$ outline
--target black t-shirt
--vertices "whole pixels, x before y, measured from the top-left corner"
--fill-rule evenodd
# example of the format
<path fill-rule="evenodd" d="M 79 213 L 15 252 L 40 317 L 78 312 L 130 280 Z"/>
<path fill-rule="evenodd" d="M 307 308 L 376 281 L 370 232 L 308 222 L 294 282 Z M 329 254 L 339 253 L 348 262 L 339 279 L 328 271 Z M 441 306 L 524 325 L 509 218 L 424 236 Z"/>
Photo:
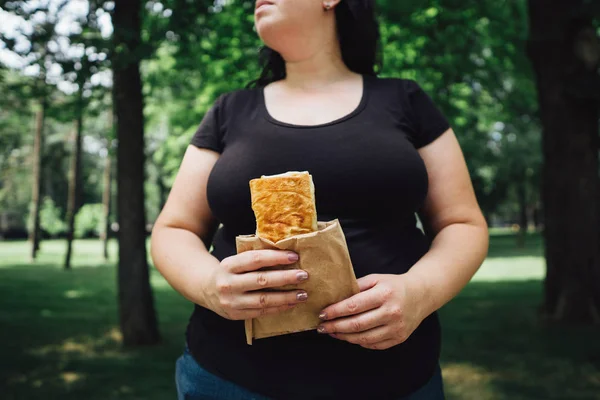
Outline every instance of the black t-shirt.
<path fill-rule="evenodd" d="M 345 234 L 356 276 L 360 277 L 370 274 L 403 274 L 429 250 L 430 242 L 417 226 L 415 214 L 423 204 L 428 191 L 428 177 L 425 165 L 417 149 L 430 143 L 449 128 L 448 121 L 418 84 L 411 80 L 365 77 L 360 105 L 348 115 L 332 122 L 314 126 L 297 126 L 276 120 L 266 110 L 263 89 L 238 90 L 221 96 L 206 115 L 190 144 L 214 150 L 221 154 L 210 175 L 207 186 L 208 202 L 213 213 L 223 226 L 215 235 L 212 254 L 220 260 L 236 254 L 235 236 L 255 233 L 255 219 L 251 206 L 249 182 L 253 178 L 293 171 L 309 171 L 313 176 L 318 217 L 321 222 L 338 218 Z M 250 346 L 246 344 L 243 321 L 229 321 L 204 308 L 196 305 L 187 330 L 188 347 L 198 363 L 213 373 L 258 393 L 278 399 L 396 399 L 415 391 L 430 379 L 438 363 L 440 348 L 440 329 L 436 312 L 427 318 L 405 343 L 383 351 L 371 350 L 312 331 L 257 340 Z"/>

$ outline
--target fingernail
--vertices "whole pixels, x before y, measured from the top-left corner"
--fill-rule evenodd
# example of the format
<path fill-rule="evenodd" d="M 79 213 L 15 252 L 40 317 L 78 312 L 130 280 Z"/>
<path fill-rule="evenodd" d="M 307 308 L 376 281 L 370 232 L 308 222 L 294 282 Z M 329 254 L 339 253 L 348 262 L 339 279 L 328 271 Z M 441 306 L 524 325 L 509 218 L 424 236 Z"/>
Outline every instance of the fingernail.
<path fill-rule="evenodd" d="M 317 329 L 318 332 L 321 333 L 325 333 L 326 331 L 325 327 L 321 326 L 320 325 Z"/>
<path fill-rule="evenodd" d="M 308 279 L 308 273 L 304 271 L 302 271 L 297 273 L 297 280 L 299 281 L 303 281 Z"/>
<path fill-rule="evenodd" d="M 320 314 L 319 315 L 319 319 L 324 320 L 327 318 L 327 313 L 323 312 Z"/>
<path fill-rule="evenodd" d="M 308 296 L 306 292 L 302 292 L 297 294 L 297 300 L 299 301 L 303 301 L 307 300 Z"/>
<path fill-rule="evenodd" d="M 299 255 L 295 253 L 289 253 L 288 256 L 289 261 L 298 261 L 299 259 Z"/>

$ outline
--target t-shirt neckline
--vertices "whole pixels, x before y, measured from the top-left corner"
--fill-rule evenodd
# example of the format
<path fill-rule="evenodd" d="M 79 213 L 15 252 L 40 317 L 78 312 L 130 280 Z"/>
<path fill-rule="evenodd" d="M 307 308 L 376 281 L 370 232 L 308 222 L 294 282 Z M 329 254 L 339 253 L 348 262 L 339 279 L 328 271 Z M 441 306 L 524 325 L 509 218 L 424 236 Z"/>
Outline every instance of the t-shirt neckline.
<path fill-rule="evenodd" d="M 354 117 L 364 110 L 366 106 L 368 98 L 368 78 L 365 74 L 361 74 L 362 80 L 362 92 L 360 101 L 357 107 L 349 113 L 341 117 L 331 121 L 319 124 L 311 125 L 302 125 L 294 124 L 278 120 L 271 115 L 267 109 L 264 91 L 264 87 L 259 89 L 260 104 L 260 108 L 264 118 L 269 122 L 280 126 L 299 129 L 312 129 L 330 126 L 346 121 Z"/>

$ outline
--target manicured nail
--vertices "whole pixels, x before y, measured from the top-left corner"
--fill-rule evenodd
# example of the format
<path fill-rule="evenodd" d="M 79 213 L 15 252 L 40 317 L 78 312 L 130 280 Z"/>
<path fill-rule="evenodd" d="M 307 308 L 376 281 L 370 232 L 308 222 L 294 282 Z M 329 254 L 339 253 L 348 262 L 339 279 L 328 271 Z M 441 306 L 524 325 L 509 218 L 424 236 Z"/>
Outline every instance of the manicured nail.
<path fill-rule="evenodd" d="M 307 293 L 306 292 L 302 292 L 297 294 L 297 300 L 300 301 L 306 301 L 308 297 Z"/>
<path fill-rule="evenodd" d="M 325 333 L 326 331 L 325 327 L 321 326 L 320 325 L 317 329 L 318 332 L 321 333 Z"/>
<path fill-rule="evenodd" d="M 288 256 L 289 261 L 290 261 L 294 262 L 299 260 L 299 255 L 295 253 L 289 253 Z"/>
<path fill-rule="evenodd" d="M 300 271 L 302 272 L 298 272 L 296 276 L 298 281 L 304 281 L 308 279 L 308 273 L 304 271 Z"/>
<path fill-rule="evenodd" d="M 323 312 L 319 314 L 319 319 L 323 320 L 327 319 L 327 313 Z"/>

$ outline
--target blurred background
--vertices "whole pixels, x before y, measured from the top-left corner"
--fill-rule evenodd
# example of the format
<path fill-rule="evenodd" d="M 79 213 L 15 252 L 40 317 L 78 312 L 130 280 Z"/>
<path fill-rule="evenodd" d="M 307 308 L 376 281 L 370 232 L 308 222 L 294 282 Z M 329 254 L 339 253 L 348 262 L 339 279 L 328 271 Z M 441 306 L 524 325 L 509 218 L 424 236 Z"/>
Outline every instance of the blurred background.
<path fill-rule="evenodd" d="M 152 225 L 166 199 L 187 144 L 208 108 L 220 93 L 240 88 L 259 75 L 258 52 L 259 42 L 253 28 L 253 2 L 225 0 L 34 0 L 0 2 L 0 355 L 0 398 L 7 399 L 174 399 L 174 363 L 183 348 L 184 331 L 193 306 L 176 294 L 149 263 L 147 240 Z M 441 311 L 444 334 L 442 364 L 448 399 L 600 399 L 600 182 L 598 165 L 600 92 L 600 0 L 380 0 L 379 5 L 384 66 L 379 75 L 416 79 L 450 120 L 462 146 L 480 205 L 490 225 L 491 245 L 488 259 L 466 289 Z"/>

